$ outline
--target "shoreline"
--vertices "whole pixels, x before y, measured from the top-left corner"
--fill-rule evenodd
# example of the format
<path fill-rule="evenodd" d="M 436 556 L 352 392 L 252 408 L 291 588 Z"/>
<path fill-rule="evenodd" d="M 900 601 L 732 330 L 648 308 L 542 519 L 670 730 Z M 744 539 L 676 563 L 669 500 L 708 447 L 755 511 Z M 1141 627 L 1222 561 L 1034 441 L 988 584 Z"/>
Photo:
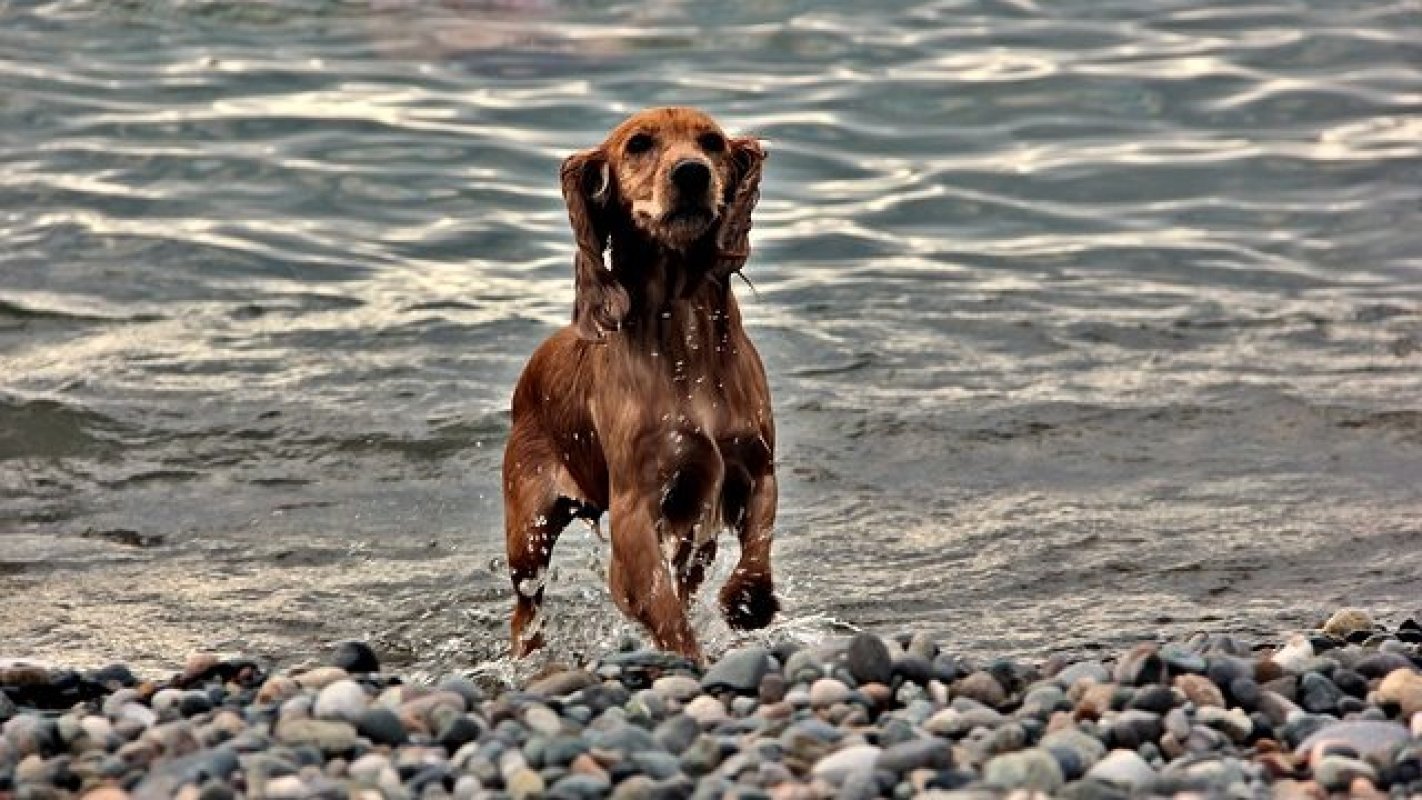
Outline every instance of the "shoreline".
<path fill-rule="evenodd" d="M 597 798 L 974 798 L 1022 791 L 1081 798 L 1199 793 L 1209 796 L 1407 796 L 1422 793 L 1422 625 L 1412 617 L 1381 625 L 1359 609 L 1342 609 L 1317 628 L 1261 643 L 1225 634 L 1197 634 L 1184 641 L 1143 643 L 1100 658 L 1049 657 L 1039 662 L 963 657 L 925 634 L 884 638 L 867 632 L 804 645 L 741 646 L 702 668 L 674 655 L 645 650 L 612 651 L 581 667 L 559 668 L 513 687 L 480 686 L 465 676 L 418 684 L 381 671 L 376 654 L 360 642 L 345 643 L 321 666 L 269 672 L 257 661 L 196 652 L 170 679 L 144 681 L 122 664 L 84 672 L 0 658 L 0 800 L 83 797 L 99 800 L 163 798 Z"/>

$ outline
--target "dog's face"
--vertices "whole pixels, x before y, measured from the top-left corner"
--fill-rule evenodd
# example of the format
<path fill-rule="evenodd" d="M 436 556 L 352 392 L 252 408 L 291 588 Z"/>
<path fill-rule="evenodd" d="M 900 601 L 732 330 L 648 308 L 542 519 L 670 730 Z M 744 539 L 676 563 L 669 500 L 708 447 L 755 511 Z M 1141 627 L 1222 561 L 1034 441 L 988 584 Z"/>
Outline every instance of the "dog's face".
<path fill-rule="evenodd" d="M 715 230 L 731 201 L 759 181 L 759 165 L 766 155 L 754 137 L 728 139 L 717 123 L 702 111 L 685 107 L 664 107 L 640 111 L 616 127 L 599 147 L 572 155 L 561 166 L 562 189 L 578 244 L 576 323 L 585 337 L 595 339 L 616 328 L 629 309 L 627 295 L 605 268 L 601 257 L 614 229 L 628 230 L 667 250 L 685 252 Z M 748 206 L 743 203 L 742 216 L 749 216 Z"/>
<path fill-rule="evenodd" d="M 726 188 L 735 178 L 729 141 L 714 120 L 698 110 L 685 108 L 648 109 L 631 117 L 613 131 L 601 148 L 606 157 L 615 198 L 637 229 L 651 239 L 673 249 L 685 249 L 716 222 L 726 199 Z"/>

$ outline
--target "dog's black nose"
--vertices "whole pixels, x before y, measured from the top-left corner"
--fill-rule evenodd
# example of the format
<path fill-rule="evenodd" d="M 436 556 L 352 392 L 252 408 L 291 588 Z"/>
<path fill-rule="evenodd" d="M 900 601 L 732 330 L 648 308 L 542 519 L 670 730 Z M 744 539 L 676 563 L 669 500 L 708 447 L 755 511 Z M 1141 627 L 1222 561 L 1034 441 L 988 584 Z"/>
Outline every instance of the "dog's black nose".
<path fill-rule="evenodd" d="M 704 193 L 710 185 L 711 179 L 711 172 L 709 168 L 703 161 L 689 159 L 676 163 L 671 172 L 671 179 L 674 185 L 682 192 L 686 194 L 697 194 Z"/>

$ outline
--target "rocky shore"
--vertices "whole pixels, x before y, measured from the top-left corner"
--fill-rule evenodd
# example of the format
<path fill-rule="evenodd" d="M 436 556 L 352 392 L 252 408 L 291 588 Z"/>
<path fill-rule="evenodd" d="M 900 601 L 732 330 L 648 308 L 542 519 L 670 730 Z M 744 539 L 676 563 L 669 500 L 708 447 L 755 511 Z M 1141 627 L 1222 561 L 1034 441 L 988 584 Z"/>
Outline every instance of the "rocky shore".
<path fill-rule="evenodd" d="M 867 633 L 811 645 L 752 646 L 731 651 L 705 669 L 675 656 L 646 650 L 616 651 L 585 667 L 554 670 L 515 689 L 483 687 L 463 676 L 421 686 L 381 672 L 375 653 L 359 642 L 341 645 L 326 665 L 274 674 L 252 661 L 194 653 L 181 673 L 163 681 L 141 680 L 122 664 L 86 672 L 0 659 L 0 800 L 163 798 L 424 798 L 969 798 L 1011 795 L 1100 798 L 1179 795 L 1237 797 L 1422 796 L 1422 626 L 1410 618 L 1388 628 L 1356 609 L 1344 609 L 1314 629 L 1260 644 L 1221 634 L 1199 634 L 1186 641 L 1144 644 L 1099 660 L 1052 657 L 1040 664 L 965 658 L 923 634 L 883 638 Z"/>

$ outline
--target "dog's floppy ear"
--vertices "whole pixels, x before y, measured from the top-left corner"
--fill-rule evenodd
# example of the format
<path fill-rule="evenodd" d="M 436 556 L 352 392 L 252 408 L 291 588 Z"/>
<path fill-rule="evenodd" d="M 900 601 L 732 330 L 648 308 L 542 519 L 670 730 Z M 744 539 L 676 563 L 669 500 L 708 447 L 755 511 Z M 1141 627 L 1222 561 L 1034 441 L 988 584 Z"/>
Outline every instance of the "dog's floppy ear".
<path fill-rule="evenodd" d="M 752 213 L 760 197 L 759 187 L 766 153 L 759 140 L 753 137 L 738 137 L 728 142 L 732 166 L 732 180 L 727 183 L 724 210 L 721 225 L 716 237 L 717 257 L 712 273 L 715 277 L 725 278 L 743 268 L 750 254 L 749 235 L 752 224 Z"/>
<path fill-rule="evenodd" d="M 609 214 L 615 206 L 610 170 L 605 153 L 600 148 L 574 154 L 563 162 L 560 173 L 562 191 L 575 237 L 575 296 L 573 323 L 583 339 L 600 340 L 608 333 L 619 329 L 630 308 L 630 299 L 626 290 L 616 279 L 603 260 L 610 234 Z"/>

